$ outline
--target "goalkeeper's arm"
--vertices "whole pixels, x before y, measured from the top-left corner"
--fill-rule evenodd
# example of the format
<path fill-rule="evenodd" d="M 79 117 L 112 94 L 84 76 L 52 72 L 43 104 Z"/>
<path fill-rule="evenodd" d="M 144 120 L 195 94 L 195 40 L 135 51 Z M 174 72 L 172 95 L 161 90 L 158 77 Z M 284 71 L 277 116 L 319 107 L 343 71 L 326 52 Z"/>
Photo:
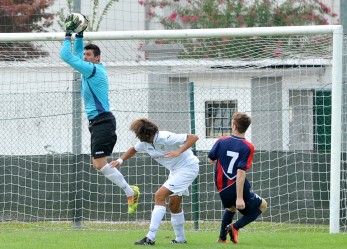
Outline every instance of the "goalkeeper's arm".
<path fill-rule="evenodd" d="M 60 53 L 61 58 L 68 64 L 76 70 L 85 76 L 88 77 L 93 73 L 94 68 L 94 64 L 85 61 L 77 56 L 72 54 L 71 49 L 71 39 L 69 38 L 65 38 L 62 45 Z"/>

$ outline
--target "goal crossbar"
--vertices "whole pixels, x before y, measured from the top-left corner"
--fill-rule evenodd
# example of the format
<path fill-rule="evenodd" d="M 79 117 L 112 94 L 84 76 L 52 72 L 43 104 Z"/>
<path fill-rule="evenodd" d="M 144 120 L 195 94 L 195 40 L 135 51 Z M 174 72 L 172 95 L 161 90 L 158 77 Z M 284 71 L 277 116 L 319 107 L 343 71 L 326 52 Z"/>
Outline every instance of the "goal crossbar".
<path fill-rule="evenodd" d="M 195 38 L 220 37 L 239 37 L 262 36 L 295 35 L 336 34 L 342 35 L 342 25 L 317 25 L 315 26 L 287 26 L 272 28 L 274 27 L 239 28 L 201 29 L 191 29 L 169 30 L 150 30 L 128 31 L 116 31 L 94 32 L 85 32 L 84 37 L 87 40 L 132 40 L 161 39 Z M 0 42 L 19 41 L 60 41 L 64 34 L 63 32 L 54 32 L 50 33 L 0 33 Z"/>

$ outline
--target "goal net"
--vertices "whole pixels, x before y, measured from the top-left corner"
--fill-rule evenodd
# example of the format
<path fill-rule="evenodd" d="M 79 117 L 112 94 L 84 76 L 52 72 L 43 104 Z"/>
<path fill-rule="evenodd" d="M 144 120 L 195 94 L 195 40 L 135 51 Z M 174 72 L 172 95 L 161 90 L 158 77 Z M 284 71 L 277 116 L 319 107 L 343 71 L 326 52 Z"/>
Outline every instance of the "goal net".
<path fill-rule="evenodd" d="M 160 129 L 180 133 L 196 133 L 200 138 L 193 150 L 200 159 L 200 174 L 190 190 L 191 195 L 182 199 L 188 229 L 219 231 L 223 208 L 213 181 L 214 166 L 207 162 L 207 154 L 219 136 L 231 135 L 231 115 L 237 111 L 248 113 L 252 119 L 252 124 L 246 136 L 255 146 L 254 166 L 247 172 L 253 191 L 267 200 L 269 209 L 254 223 L 244 228 L 251 231 L 260 225 L 270 231 L 328 231 L 333 232 L 346 231 L 347 189 L 346 142 L 347 112 L 346 86 L 342 84 L 342 55 L 344 51 L 341 26 L 313 26 L 305 27 L 249 28 L 201 30 L 176 30 L 85 33 L 85 42 L 93 42 L 101 47 L 101 61 L 106 65 L 110 84 L 110 103 L 117 120 L 118 141 L 110 159 L 116 159 L 137 141 L 129 129 L 131 121 L 139 117 L 147 117 L 159 125 Z M 60 33 L 24 34 L 1 34 L 0 39 L 0 113 L 0 229 L 27 228 L 70 228 L 74 226 L 91 229 L 119 229 L 148 228 L 156 189 L 167 179 L 168 172 L 146 154 L 140 154 L 122 164 L 121 171 L 129 183 L 139 185 L 141 192 L 140 202 L 137 214 L 127 215 L 127 199 L 121 189 L 114 185 L 92 167 L 90 153 L 90 136 L 79 90 L 81 77 L 60 59 L 59 53 L 64 34 Z M 163 223 L 170 221 L 169 209 Z"/>

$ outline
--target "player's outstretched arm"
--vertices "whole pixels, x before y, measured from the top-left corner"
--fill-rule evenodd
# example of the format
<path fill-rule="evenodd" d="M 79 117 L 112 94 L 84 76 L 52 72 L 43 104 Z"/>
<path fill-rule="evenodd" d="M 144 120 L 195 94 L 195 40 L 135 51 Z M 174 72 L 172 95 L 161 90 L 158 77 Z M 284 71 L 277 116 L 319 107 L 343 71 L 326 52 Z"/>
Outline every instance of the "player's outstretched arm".
<path fill-rule="evenodd" d="M 182 153 L 188 149 L 193 146 L 193 144 L 200 138 L 197 135 L 193 134 L 188 134 L 187 137 L 187 139 L 183 145 L 178 149 L 174 151 L 171 151 L 165 154 L 165 157 L 171 158 L 179 156 Z"/>
<path fill-rule="evenodd" d="M 113 167 L 119 168 L 124 161 L 134 156 L 137 152 L 134 147 L 132 147 L 128 149 L 121 157 L 116 160 L 110 162 L 109 164 L 112 168 Z"/>

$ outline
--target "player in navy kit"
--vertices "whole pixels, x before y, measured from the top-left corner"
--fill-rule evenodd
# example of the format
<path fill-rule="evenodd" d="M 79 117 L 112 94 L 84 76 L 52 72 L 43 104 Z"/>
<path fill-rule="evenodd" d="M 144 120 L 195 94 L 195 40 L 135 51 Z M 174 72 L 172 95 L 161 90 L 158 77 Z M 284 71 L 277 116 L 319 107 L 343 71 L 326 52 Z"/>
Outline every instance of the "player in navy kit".
<path fill-rule="evenodd" d="M 81 84 L 81 91 L 88 120 L 89 120 L 89 130 L 91 134 L 91 153 L 93 161 L 93 166 L 110 180 L 118 186 L 123 189 L 128 198 L 128 213 L 135 213 L 138 204 L 139 190 L 137 186 L 129 186 L 124 177 L 117 169 L 110 166 L 107 162 L 107 158 L 112 152 L 117 140 L 116 129 L 116 119 L 110 110 L 108 97 L 109 85 L 106 69 L 100 61 L 100 48 L 92 43 L 84 47 L 83 32 L 76 34 L 74 45 L 74 53 L 71 52 L 71 37 L 75 29 L 81 22 L 76 15 L 70 14 L 66 19 L 65 23 L 66 27 L 66 31 L 65 38 L 60 51 L 61 58 L 74 69 L 81 73 L 82 77 Z"/>
<path fill-rule="evenodd" d="M 232 135 L 220 138 L 215 144 L 207 156 L 210 163 L 215 163 L 215 184 L 219 193 L 223 205 L 225 209 L 222 220 L 220 234 L 218 240 L 219 243 L 227 243 L 227 236 L 228 232 L 233 243 L 238 243 L 238 233 L 239 229 L 256 220 L 258 216 L 266 210 L 267 206 L 267 202 L 262 198 L 256 194 L 250 191 L 251 186 L 246 177 L 246 172 L 252 165 L 254 151 L 254 147 L 250 142 L 245 139 L 245 133 L 251 123 L 250 117 L 244 113 L 237 112 L 233 114 L 232 121 Z M 244 216 L 232 224 L 232 219 L 237 210 Z"/>

